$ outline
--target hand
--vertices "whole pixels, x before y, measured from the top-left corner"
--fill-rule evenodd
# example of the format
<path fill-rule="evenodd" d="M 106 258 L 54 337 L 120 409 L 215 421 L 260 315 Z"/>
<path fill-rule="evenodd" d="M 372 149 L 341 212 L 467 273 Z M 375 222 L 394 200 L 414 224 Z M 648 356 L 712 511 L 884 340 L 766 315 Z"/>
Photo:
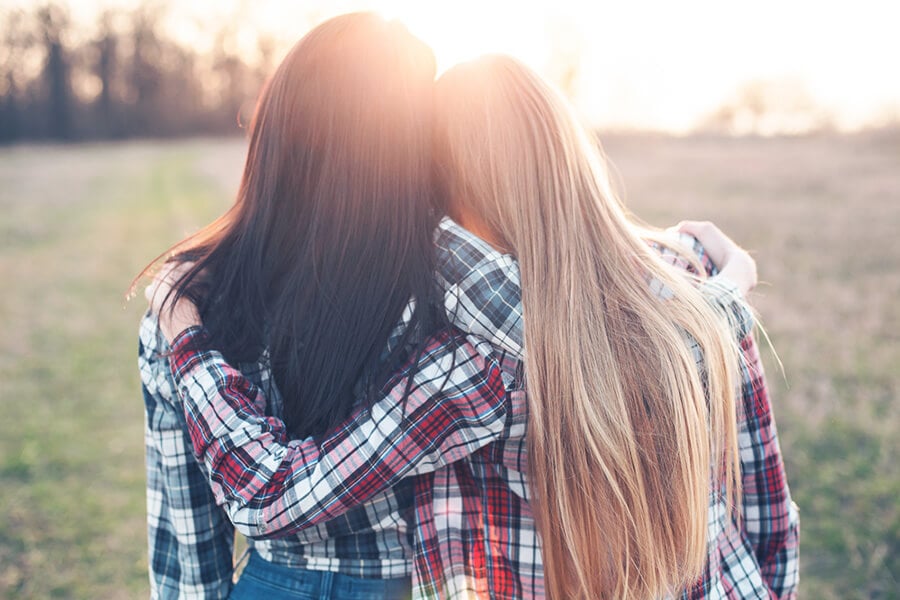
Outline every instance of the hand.
<path fill-rule="evenodd" d="M 194 263 L 188 262 L 167 262 L 145 290 L 145 295 L 150 305 L 151 312 L 159 317 L 159 326 L 166 340 L 171 344 L 180 333 L 192 326 L 203 325 L 195 305 L 189 299 L 184 297 L 180 298 L 172 304 L 174 297 L 169 295 L 174 285 L 192 268 Z"/>
<path fill-rule="evenodd" d="M 744 296 L 758 284 L 756 262 L 749 253 L 738 245 L 715 225 L 708 221 L 682 221 L 675 227 L 679 231 L 696 237 L 703 246 L 709 257 L 719 270 L 720 274 L 735 283 Z"/>

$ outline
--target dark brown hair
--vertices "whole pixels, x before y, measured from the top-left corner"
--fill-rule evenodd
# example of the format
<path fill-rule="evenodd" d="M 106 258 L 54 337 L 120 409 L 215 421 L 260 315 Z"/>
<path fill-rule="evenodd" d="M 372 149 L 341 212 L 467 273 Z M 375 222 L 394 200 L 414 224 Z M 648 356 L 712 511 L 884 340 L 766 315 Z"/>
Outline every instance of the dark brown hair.
<path fill-rule="evenodd" d="M 285 400 L 284 418 L 293 435 L 319 434 L 347 417 L 359 394 L 358 381 L 377 387 L 420 340 L 438 326 L 440 312 L 434 308 L 432 232 L 441 213 L 434 205 L 429 178 L 432 89 L 436 66 L 430 49 L 400 25 L 365 12 L 334 17 L 315 28 L 296 44 L 263 89 L 251 123 L 249 150 L 236 202 L 225 215 L 173 249 L 178 259 L 195 261 L 196 265 L 175 287 L 174 294 L 195 300 L 214 344 L 231 363 L 255 361 L 267 347 L 275 381 Z M 393 352 L 384 353 L 390 335 L 411 296 L 418 300 L 404 340 Z"/>

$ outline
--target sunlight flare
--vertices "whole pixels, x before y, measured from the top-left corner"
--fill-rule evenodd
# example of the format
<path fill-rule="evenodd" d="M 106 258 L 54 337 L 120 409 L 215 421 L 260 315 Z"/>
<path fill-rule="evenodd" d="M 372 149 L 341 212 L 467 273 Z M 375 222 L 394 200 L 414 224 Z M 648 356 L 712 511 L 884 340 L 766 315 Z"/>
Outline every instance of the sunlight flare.
<path fill-rule="evenodd" d="M 431 46 L 435 53 L 440 73 L 458 62 L 470 60 L 484 54 L 501 53 L 512 55 L 537 69 L 542 69 L 550 53 L 549 34 L 545 15 L 536 10 L 522 10 L 521 3 L 507 2 L 479 2 L 471 0 L 463 0 L 450 4 L 427 3 L 414 0 L 386 0 L 377 12 L 386 18 L 399 20 L 407 26 L 411 32 Z"/>

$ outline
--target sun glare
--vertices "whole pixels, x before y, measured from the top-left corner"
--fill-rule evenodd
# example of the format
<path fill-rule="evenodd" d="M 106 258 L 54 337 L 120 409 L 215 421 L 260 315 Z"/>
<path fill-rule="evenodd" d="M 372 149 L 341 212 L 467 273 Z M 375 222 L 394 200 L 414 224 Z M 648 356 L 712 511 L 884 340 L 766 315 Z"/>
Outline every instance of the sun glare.
<path fill-rule="evenodd" d="M 483 54 L 500 53 L 512 55 L 539 70 L 546 61 L 550 49 L 545 21 L 539 12 L 531 11 L 520 13 L 516 11 L 517 2 L 478 2 L 470 0 L 461 0 L 451 3 L 431 3 L 414 0 L 386 0 L 377 11 L 386 18 L 399 20 L 434 50 L 440 72 L 460 62 L 473 59 Z"/>
<path fill-rule="evenodd" d="M 776 89 L 785 81 L 803 89 L 818 111 L 832 115 L 836 126 L 852 128 L 864 125 L 880 114 L 900 116 L 900 78 L 890 76 L 890 57 L 899 55 L 900 41 L 891 28 L 900 16 L 900 9 L 882 0 L 855 0 L 854 14 L 872 16 L 866 19 L 848 19 L 842 4 L 802 0 L 759 0 L 749 8 L 711 0 L 689 0 L 679 3 L 651 0 L 611 2 L 504 0 L 458 0 L 438 3 L 419 0 L 306 0 L 300 4 L 271 0 L 195 0 L 189 3 L 172 3 L 166 23 L 176 40 L 204 51 L 213 44 L 218 26 L 231 23 L 241 53 L 254 60 L 256 33 L 269 34 L 286 48 L 317 22 L 344 12 L 374 10 L 389 19 L 397 19 L 434 49 L 440 73 L 455 64 L 492 52 L 515 56 L 561 87 L 588 121 L 595 125 L 687 131 L 728 103 L 749 84 Z M 82 22 L 89 23 L 102 6 L 129 9 L 146 4 L 149 0 L 64 0 Z M 27 6 L 35 0 L 5 0 L 15 6 Z"/>

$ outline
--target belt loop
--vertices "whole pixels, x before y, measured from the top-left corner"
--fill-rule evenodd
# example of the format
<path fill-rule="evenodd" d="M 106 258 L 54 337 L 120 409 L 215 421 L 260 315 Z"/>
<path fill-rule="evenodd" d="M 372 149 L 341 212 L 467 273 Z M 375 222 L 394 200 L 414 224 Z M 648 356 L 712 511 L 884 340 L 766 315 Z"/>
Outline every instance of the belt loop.
<path fill-rule="evenodd" d="M 320 571 L 321 576 L 320 580 L 321 582 L 320 591 L 319 600 L 331 600 L 333 597 L 334 589 L 333 591 L 335 580 L 334 581 L 335 573 L 330 571 Z"/>

